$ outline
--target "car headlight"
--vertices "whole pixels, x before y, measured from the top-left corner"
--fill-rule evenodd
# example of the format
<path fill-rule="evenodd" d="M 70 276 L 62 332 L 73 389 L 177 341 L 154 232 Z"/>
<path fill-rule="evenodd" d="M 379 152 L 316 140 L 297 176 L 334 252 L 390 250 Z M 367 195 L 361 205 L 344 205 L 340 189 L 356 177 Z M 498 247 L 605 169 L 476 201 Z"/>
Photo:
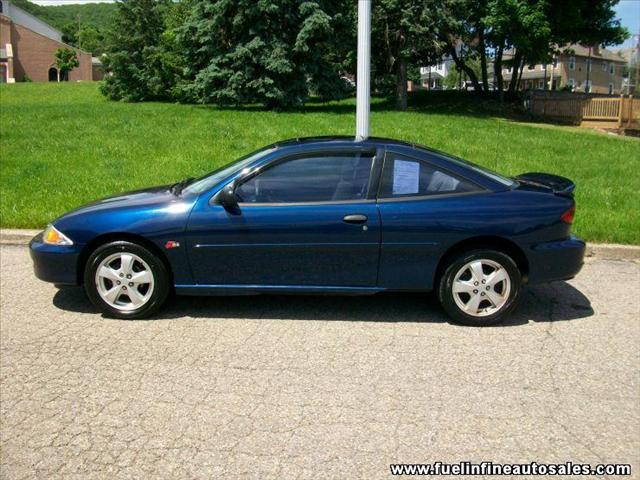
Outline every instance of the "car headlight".
<path fill-rule="evenodd" d="M 54 245 L 62 245 L 66 246 L 73 245 L 73 243 L 68 237 L 58 230 L 52 225 L 48 225 L 43 234 L 43 239 L 44 243 Z"/>

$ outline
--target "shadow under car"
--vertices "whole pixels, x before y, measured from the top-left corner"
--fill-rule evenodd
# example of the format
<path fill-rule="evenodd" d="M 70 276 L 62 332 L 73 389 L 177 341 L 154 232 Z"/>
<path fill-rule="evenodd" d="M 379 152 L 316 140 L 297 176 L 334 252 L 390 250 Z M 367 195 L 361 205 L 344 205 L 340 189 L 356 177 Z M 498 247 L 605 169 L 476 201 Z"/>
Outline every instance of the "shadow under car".
<path fill-rule="evenodd" d="M 449 319 L 441 309 L 434 293 L 380 293 L 375 295 L 363 296 L 256 295 L 248 302 L 246 296 L 225 296 L 205 297 L 175 296 L 163 311 L 149 320 L 165 320 L 186 317 L 206 319 L 226 318 L 250 319 L 303 320 L 369 322 L 445 322 Z M 521 303 L 507 321 L 494 328 L 523 325 L 534 322 L 568 321 L 592 316 L 594 312 L 588 298 L 568 282 L 555 282 L 550 284 L 523 288 Z M 96 314 L 96 310 L 87 298 L 81 287 L 69 287 L 58 290 L 53 299 L 53 305 L 59 309 L 74 312 Z"/>

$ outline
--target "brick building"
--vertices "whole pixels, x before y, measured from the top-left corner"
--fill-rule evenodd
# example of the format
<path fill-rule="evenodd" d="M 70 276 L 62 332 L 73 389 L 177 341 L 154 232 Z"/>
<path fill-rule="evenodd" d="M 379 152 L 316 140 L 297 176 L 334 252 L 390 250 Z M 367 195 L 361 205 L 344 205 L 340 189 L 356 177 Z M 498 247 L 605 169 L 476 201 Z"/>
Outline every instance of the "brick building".
<path fill-rule="evenodd" d="M 32 15 L 4 0 L 0 0 L 0 83 L 22 81 L 28 78 L 35 82 L 57 81 L 59 76 L 58 70 L 55 64 L 55 51 L 60 48 L 71 48 L 76 51 L 80 66 L 68 72 L 68 78 L 60 78 L 60 80 L 76 81 L 93 79 L 91 54 L 68 45 L 62 42 L 62 33 Z"/>

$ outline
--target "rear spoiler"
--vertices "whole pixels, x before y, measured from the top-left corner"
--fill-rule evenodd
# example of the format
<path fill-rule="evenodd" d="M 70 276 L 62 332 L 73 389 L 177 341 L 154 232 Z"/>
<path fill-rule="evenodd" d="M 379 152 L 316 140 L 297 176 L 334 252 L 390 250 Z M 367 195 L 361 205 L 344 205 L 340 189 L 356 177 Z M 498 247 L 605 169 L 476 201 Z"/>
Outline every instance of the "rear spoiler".
<path fill-rule="evenodd" d="M 515 177 L 515 180 L 527 184 L 543 188 L 551 191 L 555 194 L 559 195 L 572 197 L 576 186 L 572 181 L 564 177 L 544 173 L 530 172 Z"/>

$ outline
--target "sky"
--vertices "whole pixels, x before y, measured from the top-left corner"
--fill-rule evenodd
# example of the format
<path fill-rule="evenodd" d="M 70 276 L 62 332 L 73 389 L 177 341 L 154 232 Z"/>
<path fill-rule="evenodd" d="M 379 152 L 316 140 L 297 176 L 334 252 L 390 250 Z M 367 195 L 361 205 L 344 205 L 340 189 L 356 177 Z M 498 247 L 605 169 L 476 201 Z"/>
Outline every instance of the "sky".
<path fill-rule="evenodd" d="M 630 47 L 636 44 L 635 43 L 633 35 L 640 34 L 640 0 L 621 0 L 619 4 L 615 8 L 617 16 L 621 19 L 621 24 L 628 29 L 632 36 L 622 45 L 625 47 Z"/>
<path fill-rule="evenodd" d="M 615 8 L 618 18 L 620 18 L 623 26 L 627 27 L 633 36 L 622 45 L 625 47 L 632 47 L 635 43 L 633 35 L 640 34 L 640 0 L 621 0 Z M 112 2 L 114 0 L 32 0 L 36 4 L 48 6 L 70 4 L 76 4 Z"/>

